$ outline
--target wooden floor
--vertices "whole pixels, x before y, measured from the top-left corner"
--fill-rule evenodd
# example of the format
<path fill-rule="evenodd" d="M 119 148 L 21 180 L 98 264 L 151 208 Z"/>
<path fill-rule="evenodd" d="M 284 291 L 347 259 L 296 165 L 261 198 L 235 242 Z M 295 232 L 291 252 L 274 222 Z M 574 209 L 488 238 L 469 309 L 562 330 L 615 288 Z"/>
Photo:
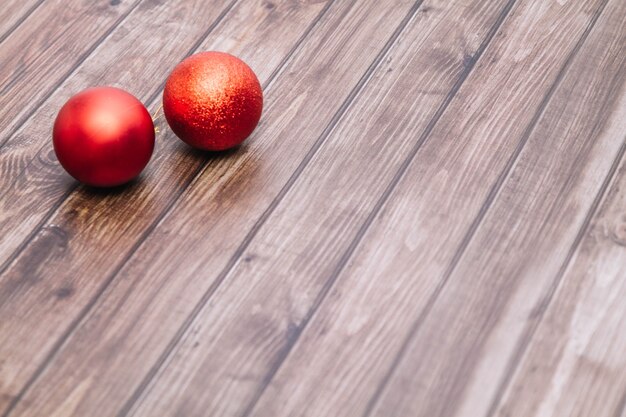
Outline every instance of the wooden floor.
<path fill-rule="evenodd" d="M 221 416 L 626 417 L 626 0 L 3 0 L 0 18 L 0 416 Z M 239 150 L 214 155 L 193 151 L 176 139 L 162 117 L 158 119 L 157 147 L 150 165 L 138 181 L 110 191 L 82 187 L 63 172 L 52 151 L 51 128 L 58 109 L 73 94 L 88 86 L 111 85 L 127 89 L 156 112 L 166 76 L 184 56 L 203 50 L 225 50 L 246 60 L 257 73 L 265 91 L 264 117 L 254 134 Z"/>

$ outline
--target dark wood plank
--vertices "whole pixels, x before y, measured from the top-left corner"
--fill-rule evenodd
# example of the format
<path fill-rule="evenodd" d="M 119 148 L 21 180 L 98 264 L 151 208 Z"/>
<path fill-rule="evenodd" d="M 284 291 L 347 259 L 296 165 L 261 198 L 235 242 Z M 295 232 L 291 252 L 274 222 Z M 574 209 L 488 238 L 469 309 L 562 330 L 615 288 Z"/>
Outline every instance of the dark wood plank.
<path fill-rule="evenodd" d="M 0 146 L 4 146 L 12 133 L 34 113 L 40 105 L 95 49 L 128 14 L 138 5 L 141 0 L 111 2 L 107 1 L 87 2 L 80 0 L 48 0 L 39 7 L 0 44 Z M 1 168 L 0 177 L 16 174 Z M 0 158 L 4 159 L 4 154 L 0 154 Z"/>
<path fill-rule="evenodd" d="M 72 209 L 90 204 L 88 196 L 78 194 L 61 209 L 52 224 L 62 221 L 71 236 L 63 253 L 45 258 L 46 267 L 37 270 L 58 282 L 80 271 L 88 275 L 116 275 L 101 299 L 74 332 L 16 409 L 19 415 L 52 414 L 78 387 L 88 387 L 77 396 L 75 415 L 93 414 L 94 410 L 108 415 L 130 406 L 152 373 L 153 368 L 205 292 L 210 289 L 232 253 L 329 124 L 333 124 L 343 103 L 351 99 L 371 72 L 372 60 L 381 54 L 399 24 L 415 6 L 414 1 L 398 0 L 392 4 L 369 0 L 361 2 L 335 2 L 266 92 L 266 109 L 262 124 L 247 146 L 233 153 L 210 160 L 203 174 L 194 181 L 194 192 L 184 194 L 182 203 L 194 211 L 183 210 L 186 219 L 160 220 L 159 233 L 151 235 L 150 242 L 142 246 L 130 264 L 117 271 L 131 248 L 118 252 L 107 243 L 105 252 L 97 249 L 97 242 L 124 242 L 124 232 L 133 228 L 148 208 L 159 204 L 155 198 L 165 190 L 182 188 L 176 176 L 168 173 L 177 170 L 189 182 L 195 170 L 205 165 L 206 157 L 180 152 L 180 165 L 154 164 L 153 178 L 171 180 L 153 184 L 144 192 L 133 190 L 132 194 L 141 198 L 128 205 L 127 199 L 111 197 L 101 216 L 71 216 Z M 8 272 L 16 275 L 36 258 L 37 242 L 46 240 L 43 233 Z M 264 32 L 255 48 L 257 60 L 266 60 L 269 34 Z M 163 252 L 165 248 L 187 258 L 171 262 Z M 212 264 L 194 272 L 203 257 L 211 257 Z M 207 247 L 192 250 L 200 240 L 218 245 L 214 249 Z M 86 245 L 93 249 L 84 257 L 79 250 Z M 133 218 L 120 216 L 120 212 L 141 214 Z M 176 153 L 167 153 L 162 160 L 170 162 Z M 315 4 L 288 2 L 291 7 Z M 240 408 L 246 404 L 230 404 Z"/>
<path fill-rule="evenodd" d="M 83 240 L 72 237 L 81 232 L 73 222 L 67 226 L 56 216 L 25 252 L 30 255 L 0 279 L 0 356 L 9 364 L 0 368 L 3 399 L 0 409 L 5 408 L 34 374 L 61 337 L 100 291 L 115 267 L 113 260 L 121 261 L 134 242 L 129 239 L 126 246 L 118 243 L 117 259 L 110 244 L 133 232 L 138 236 L 153 222 L 163 208 L 177 197 L 175 191 L 192 173 L 182 170 L 186 163 L 200 165 L 204 159 L 185 150 L 173 136 L 169 135 L 157 144 L 157 160 L 151 163 L 167 173 L 158 184 L 139 183 L 122 192 L 101 195 L 82 188 L 69 203 L 67 211 L 61 214 L 72 221 L 97 220 L 96 231 L 81 235 Z M 105 45 L 110 54 L 116 54 L 121 58 L 106 66 L 107 56 L 96 55 L 86 63 L 83 69 L 44 107 L 51 111 L 40 114 L 46 120 L 61 105 L 67 92 L 99 82 L 109 82 L 135 92 L 142 98 L 153 97 L 153 108 L 157 107 L 160 96 L 158 84 L 164 81 L 168 71 L 192 49 L 226 49 L 241 56 L 253 65 L 262 79 L 267 79 L 290 51 L 308 25 L 315 20 L 324 7 L 324 3 L 296 4 L 290 1 L 277 2 L 269 9 L 262 0 L 242 2 L 228 13 L 224 21 L 205 40 L 203 35 L 231 2 L 214 3 L 212 8 L 202 7 L 204 0 L 168 5 L 140 7 Z M 24 200 L 31 198 L 30 206 L 22 207 L 26 215 L 36 213 L 38 205 L 49 205 L 53 196 L 59 197 L 68 186 L 68 181 L 60 180 L 66 176 L 53 158 L 49 157 L 51 145 L 48 141 L 22 185 L 27 184 L 30 188 L 12 197 Z M 27 124 L 29 130 L 24 134 L 45 137 L 50 125 L 37 118 Z M 136 209 L 138 217 L 124 225 L 111 223 L 110 212 L 132 215 Z M 178 18 L 186 21 L 186 29 L 175 36 L 162 29 Z M 14 218 L 21 213 L 13 211 L 4 224 L 16 231 L 20 225 Z M 124 67 L 134 63 L 137 71 L 124 71 Z M 109 242 L 103 234 L 107 229 L 113 232 Z M 74 263 L 73 258 L 82 259 L 69 269 L 66 262 Z M 3 200 L 3 205 L 17 204 L 13 199 Z M 268 58 L 265 47 L 272 49 L 272 56 Z M 128 202 L 129 196 L 138 197 L 133 203 Z M 167 54 L 159 59 L 152 59 L 161 53 Z M 144 39 L 137 39 L 139 33 L 143 33 Z M 51 260 L 57 260 L 56 271 Z M 96 255 L 100 255 L 100 263 L 96 263 Z M 44 198 L 49 191 L 52 195 Z"/>
<path fill-rule="evenodd" d="M 250 410 L 305 325 L 328 276 L 340 261 L 341 256 L 383 191 L 407 156 L 416 145 L 470 71 L 472 58 L 491 38 L 508 10 L 509 2 L 477 1 L 470 7 L 460 7 L 458 3 L 434 0 L 425 2 L 412 22 L 385 57 L 384 62 L 372 75 L 371 80 L 295 182 L 293 188 L 277 206 L 218 290 L 191 325 L 164 368 L 156 377 L 133 415 L 148 416 L 164 413 L 168 415 L 241 415 L 239 410 Z M 359 405 L 342 408 L 329 401 L 328 407 L 310 408 L 306 402 L 292 407 L 287 400 L 274 410 L 265 410 L 264 415 L 299 413 L 314 416 L 359 414 Z M 317 392 L 335 391 L 338 396 L 346 392 L 323 383 L 314 387 Z M 309 369 L 291 379 L 294 387 L 313 370 Z M 168 258 L 175 261 L 183 256 L 168 251 Z M 173 219 L 188 215 L 179 208 Z"/>
<path fill-rule="evenodd" d="M 263 396 L 256 411 L 259 415 L 287 415 L 305 410 L 311 415 L 323 415 L 330 409 L 341 415 L 362 415 L 417 317 L 431 295 L 494 183 L 506 167 L 508 161 L 543 106 L 543 98 L 555 82 L 602 2 L 539 3 L 522 1 L 477 66 L 414 159 L 405 176 L 365 238 L 354 260 L 346 263 L 346 270 L 300 340 L 290 353 L 272 348 L 277 344 L 290 348 L 318 304 L 317 293 L 309 284 L 318 269 L 324 269 L 332 284 L 338 270 L 326 265 L 334 260 L 330 255 L 317 257 L 340 231 L 361 208 L 358 198 L 351 204 L 349 197 L 356 187 L 345 170 L 333 181 L 322 179 L 327 188 L 318 189 L 319 178 L 305 177 L 300 184 L 301 194 L 315 197 L 295 199 L 278 214 L 289 221 L 268 226 L 263 239 L 243 253 L 239 281 L 228 278 L 190 328 L 185 344 L 179 347 L 170 371 L 175 382 L 189 352 L 205 347 L 212 354 L 258 362 L 275 360 L 274 367 L 287 355 L 287 360 Z M 415 391 L 425 415 L 437 415 L 453 409 L 458 400 L 453 391 L 445 401 L 437 392 Z M 306 216 L 289 217 L 295 201 L 311 206 Z M 211 334 L 221 339 L 230 334 L 238 344 L 213 345 Z M 210 360 L 196 374 L 212 375 L 216 363 Z M 263 377 L 253 372 L 233 376 L 245 382 Z M 242 340 L 257 349 L 238 355 Z M 318 240 L 327 227 L 335 231 L 326 242 Z M 364 163 L 358 173 L 367 178 L 372 166 Z M 333 223 L 335 208 L 346 223 Z M 277 352 L 278 359 L 263 356 L 266 351 Z M 312 201 L 329 201 L 323 208 Z M 183 375 L 178 386 L 190 383 Z M 347 256 L 354 246 L 343 247 Z M 330 160 L 318 162 L 329 168 Z M 248 277 L 264 275 L 257 281 Z M 231 355 L 221 350 L 236 350 Z M 433 387 L 424 382 L 424 390 Z"/>
<path fill-rule="evenodd" d="M 33 11 L 42 4 L 44 0 L 5 0 L 0 9 L 0 44 L 25 20 Z"/>
<path fill-rule="evenodd" d="M 596 203 L 596 196 L 621 149 L 626 131 L 626 109 L 623 95 L 626 85 L 626 2 L 611 0 L 562 79 L 492 204 L 485 215 L 435 304 L 410 342 L 373 415 L 389 416 L 413 414 L 438 415 L 493 415 L 493 404 L 497 402 L 543 311 L 551 298 L 550 294 L 580 230 L 587 223 L 586 216 Z M 601 393 L 602 385 L 586 391 L 590 397 L 581 393 L 567 396 L 559 409 L 537 413 L 523 409 L 511 414 L 502 409 L 500 415 L 525 417 L 534 415 L 611 417 L 624 387 L 623 366 L 621 383 Z M 423 403 L 436 394 L 442 395 L 449 409 L 439 403 L 426 408 Z M 620 349 L 605 340 L 597 346 L 602 349 Z M 540 395 L 548 393 L 534 384 L 529 390 Z M 519 404 L 530 404 L 529 399 L 513 394 Z M 571 343 L 577 343 L 578 332 L 572 328 Z M 619 365 L 614 363 L 613 373 L 620 374 Z M 412 391 L 412 396 L 401 395 Z"/>

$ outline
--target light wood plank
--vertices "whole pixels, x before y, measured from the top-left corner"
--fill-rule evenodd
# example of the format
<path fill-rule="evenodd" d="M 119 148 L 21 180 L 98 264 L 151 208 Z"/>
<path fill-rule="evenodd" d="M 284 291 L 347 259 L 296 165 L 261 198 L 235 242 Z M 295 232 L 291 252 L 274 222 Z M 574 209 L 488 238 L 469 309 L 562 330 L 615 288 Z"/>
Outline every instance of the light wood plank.
<path fill-rule="evenodd" d="M 529 318 L 530 325 L 538 326 L 521 362 L 496 409 L 495 416 L 597 416 L 622 417 L 626 411 L 626 282 L 626 232 L 624 210 L 626 206 L 626 160 L 623 155 L 626 143 L 622 142 L 622 160 L 616 176 L 598 213 L 594 217 L 564 275 L 551 284 L 550 290 L 533 310 L 536 314 Z M 587 94 L 576 94 L 586 102 L 577 109 L 579 118 L 587 118 L 586 124 L 606 118 L 605 123 L 597 123 L 596 131 L 586 140 L 600 142 L 611 141 L 613 147 L 618 145 L 626 130 L 626 4 L 607 9 L 602 36 L 595 36 L 584 56 L 587 61 L 578 77 L 571 75 L 579 83 L 572 87 Z M 566 207 L 571 207 L 577 198 L 587 203 L 593 192 L 586 196 L 575 188 Z M 595 158 L 604 158 L 603 167 L 610 162 L 610 154 L 594 151 Z M 600 163 L 587 163 L 578 168 L 582 172 L 594 170 Z M 573 132 L 578 136 L 590 132 L 588 128 Z M 547 306 L 553 288 L 558 288 L 552 302 Z M 621 101 L 610 104 L 618 96 Z"/>
<path fill-rule="evenodd" d="M 16 408 L 17 415 L 48 415 L 57 410 L 76 415 L 111 414 L 123 407 L 204 292 L 213 282 L 209 273 L 216 275 L 228 259 L 224 254 L 231 253 L 319 136 L 394 31 L 396 26 L 413 6 L 413 1 L 397 1 L 393 6 L 371 0 L 357 3 L 337 2 L 315 29 L 277 81 L 268 89 L 266 113 L 257 134 L 239 151 L 213 159 L 184 204 L 197 208 L 181 223 L 176 219 L 177 234 L 186 235 L 188 245 L 200 236 L 218 243 L 219 250 L 195 252 L 213 257 L 213 265 L 202 274 L 182 275 L 182 268 L 191 266 L 192 258 L 179 262 L 167 263 L 167 256 L 148 256 L 142 251 L 131 265 L 120 272 L 103 297 Z M 46 286 L 32 286 L 28 291 L 53 306 L 54 290 L 67 280 L 76 294 L 66 299 L 68 305 L 96 277 L 114 274 L 133 248 L 125 238 L 150 231 L 151 223 L 157 220 L 163 196 L 193 178 L 194 170 L 202 167 L 207 157 L 183 150 L 171 136 L 174 145 L 151 165 L 152 177 L 162 181 L 141 183 L 117 196 L 109 195 L 102 198 L 98 208 L 91 201 L 95 196 L 84 191 L 75 194 L 53 217 L 50 224 L 23 253 L 7 273 L 19 277 L 23 269 L 32 264 Z M 250 39 L 259 39 L 250 52 L 255 61 L 262 62 L 282 44 L 268 48 L 271 32 L 263 31 Z M 145 250 L 158 252 L 165 246 L 179 254 L 190 254 L 190 247 L 170 246 L 174 233 L 163 241 L 163 234 L 154 235 Z M 322 7 L 317 3 L 289 2 L 285 10 L 301 7 Z M 54 237 L 58 230 L 67 231 L 68 238 L 59 243 Z M 39 245 L 50 248 L 45 257 L 37 257 Z M 66 398 L 74 398 L 75 409 L 66 410 Z M 172 268 L 182 267 L 173 280 Z M 72 278 L 79 272 L 90 279 Z M 248 30 L 238 21 L 240 30 Z M 296 21 L 300 30 L 306 26 Z M 237 209 L 231 205 L 237 199 Z"/>
<path fill-rule="evenodd" d="M 584 239 L 573 262 L 561 280 L 561 284 L 536 333 L 521 364 L 496 411 L 496 416 L 598 416 L 621 417 L 625 411 L 626 385 L 626 307 L 626 282 L 623 275 L 626 270 L 626 242 L 624 232 L 624 208 L 626 204 L 626 166 L 622 161 L 619 178 L 608 193 L 607 199 Z"/>
<path fill-rule="evenodd" d="M 297 181 L 243 254 L 240 261 L 193 323 L 133 415 L 148 416 L 159 414 L 192 416 L 224 414 L 233 415 L 244 405 L 253 405 L 303 327 L 319 293 L 377 199 L 438 112 L 471 68 L 469 62 L 496 23 L 506 13 L 508 2 L 478 1 L 466 6 L 453 2 L 435 0 L 424 3 L 414 20 L 385 58 L 384 63 L 372 74 L 372 82 L 368 84 Z M 265 411 L 263 415 L 300 414 L 324 416 L 359 414 L 359 403 L 340 408 L 331 402 L 316 408 L 301 402 L 295 408 L 282 403 L 275 409 Z M 292 377 L 293 388 L 306 378 L 307 370 Z M 314 388 L 319 392 L 336 390 L 335 386 L 320 384 Z"/>
<path fill-rule="evenodd" d="M 518 359 L 520 346 L 527 342 L 549 298 L 549 294 L 590 208 L 622 145 L 626 128 L 626 100 L 619 100 L 626 86 L 626 2 L 611 0 L 558 87 L 513 167 L 438 299 L 411 341 L 373 415 L 389 416 L 413 414 L 434 415 L 492 415 L 492 408 Z M 622 391 L 608 390 L 602 395 L 594 388 L 596 412 L 585 412 L 577 407 L 584 404 L 583 395 L 569 396 L 559 411 L 536 414 L 521 412 L 512 415 L 527 417 L 533 415 L 614 417 L 612 412 L 597 405 L 613 406 Z M 441 395 L 445 401 L 425 403 L 435 395 Z M 618 374 L 626 369 L 615 367 L 612 372 Z"/>
<path fill-rule="evenodd" d="M 152 161 L 152 167 L 159 166 L 166 174 L 158 184 L 140 183 L 124 191 L 108 195 L 82 189 L 69 201 L 67 210 L 54 218 L 26 251 L 26 260 L 19 262 L 0 279 L 0 355 L 8 364 L 0 368 L 0 392 L 5 396 L 0 409 L 5 408 L 54 347 L 56 342 L 103 287 L 115 267 L 114 258 L 119 263 L 135 242 L 130 239 L 124 244 L 120 237 L 131 235 L 140 236 L 164 207 L 176 198 L 176 191 L 191 173 L 183 170 L 187 163 L 197 168 L 205 159 L 185 150 L 170 133 L 157 144 L 157 159 Z M 165 3 L 157 7 L 140 8 L 105 46 L 107 50 L 120 56 L 110 68 L 94 56 L 45 108 L 53 109 L 61 105 L 67 92 L 99 82 L 109 82 L 135 92 L 146 99 L 159 93 L 152 104 L 156 109 L 161 97 L 156 80 L 163 82 L 168 72 L 191 48 L 208 49 L 225 49 L 237 54 L 254 66 L 261 79 L 267 79 L 298 40 L 306 26 L 315 20 L 324 7 L 324 3 L 294 5 L 291 1 L 277 2 L 269 9 L 262 0 L 243 2 L 236 6 L 206 40 L 196 45 L 210 25 L 231 2 L 214 3 L 212 8 L 201 7 L 205 1 L 179 3 L 174 7 Z M 31 198 L 30 205 L 20 209 L 37 212 L 38 205 L 51 205 L 62 196 L 68 182 L 59 179 L 67 177 L 54 158 L 45 156 L 51 152 L 51 143 L 46 143 L 42 152 L 33 164 L 31 173 L 22 183 L 32 187 L 13 197 L 23 200 Z M 90 229 L 79 238 L 73 237 L 81 232 L 76 222 L 87 219 L 98 221 L 96 232 Z M 186 20 L 186 29 L 174 36 L 163 28 L 175 24 L 178 18 Z M 40 125 L 50 126 L 38 119 L 28 125 L 28 135 L 43 135 Z M 138 217 L 123 224 L 112 224 L 110 214 L 120 220 L 136 212 Z M 19 226 L 13 214 L 4 224 L 16 230 Z M 117 80 L 125 67 L 133 64 L 140 72 L 130 70 Z M 117 241 L 117 258 L 110 243 Z M 157 41 L 159 33 L 170 40 Z M 7 205 L 17 203 L 11 199 L 2 201 Z M 272 56 L 268 57 L 264 48 L 271 48 Z M 161 59 L 151 59 L 160 53 L 166 53 Z M 160 119 L 161 130 L 165 130 L 165 121 Z M 138 41 L 137 33 L 147 35 Z M 101 256 L 98 264 L 95 255 Z M 51 117 L 46 112 L 41 117 Z M 128 202 L 130 196 L 137 198 Z"/>
<path fill-rule="evenodd" d="M 44 0 L 5 0 L 0 11 L 0 44 L 38 7 L 39 7 Z"/>
<path fill-rule="evenodd" d="M 101 1 L 97 2 L 86 2 L 82 0 L 48 0 L 35 10 L 26 21 L 14 30 L 0 45 L 0 146 L 5 146 L 11 134 L 35 112 L 43 101 L 54 91 L 60 83 L 76 69 L 129 13 L 138 5 L 141 0 L 118 2 Z M 15 174 L 14 172 L 0 169 L 0 178 Z"/>
<path fill-rule="evenodd" d="M 394 205 L 383 209 L 382 218 L 374 222 L 374 233 L 363 242 L 367 250 L 347 265 L 347 274 L 339 277 L 339 287 L 330 293 L 328 301 L 278 373 L 256 410 L 259 415 L 296 415 L 304 409 L 311 415 L 326 415 L 329 409 L 343 415 L 361 415 L 368 404 L 363 402 L 374 394 L 417 315 L 434 289 L 481 204 L 530 124 L 545 95 L 601 3 L 569 2 L 563 5 L 522 1 L 454 101 L 417 156 L 393 197 Z M 243 254 L 242 270 L 265 273 L 262 280 L 250 281 L 247 276 L 239 281 L 227 279 L 205 311 L 190 328 L 189 342 L 181 347 L 181 357 L 211 341 L 206 335 L 213 334 L 221 340 L 230 326 L 239 330 L 236 336 L 257 347 L 250 358 L 235 351 L 231 356 L 251 361 L 274 360 L 275 367 L 288 352 L 274 348 L 275 343 L 289 347 L 297 337 L 311 307 L 316 308 L 317 290 L 308 286 L 314 271 L 321 267 L 331 271 L 332 258 L 316 257 L 331 240 L 320 242 L 317 234 L 326 224 L 337 230 L 346 223 L 332 224 L 334 203 L 341 194 L 345 219 L 358 214 L 360 200 L 351 207 L 348 197 L 356 186 L 345 180 L 348 173 L 344 171 L 322 195 L 314 178 L 303 179 L 301 187 L 310 189 L 316 200 L 330 201 L 324 208 L 311 204 L 312 199 L 300 199 L 313 206 L 304 228 L 295 222 L 268 229 L 262 252 L 249 251 Z M 437 415 L 437 407 L 454 406 L 454 394 L 448 402 L 432 391 L 430 397 L 420 397 L 427 415 Z M 280 262 L 289 263 L 297 271 L 305 271 L 306 280 L 297 280 L 296 274 L 272 275 L 274 265 Z M 184 359 L 172 364 L 171 374 L 176 379 Z M 373 166 L 364 163 L 359 174 L 366 178 Z M 283 237 L 297 234 L 300 240 L 287 240 L 289 247 L 282 247 Z M 265 351 L 278 352 L 274 358 L 265 359 Z M 457 240 L 449 242 L 451 223 Z M 207 365 L 199 373 L 210 374 L 214 369 Z M 241 379 L 260 376 L 253 373 L 238 375 Z M 181 390 L 189 380 L 181 378 Z"/>

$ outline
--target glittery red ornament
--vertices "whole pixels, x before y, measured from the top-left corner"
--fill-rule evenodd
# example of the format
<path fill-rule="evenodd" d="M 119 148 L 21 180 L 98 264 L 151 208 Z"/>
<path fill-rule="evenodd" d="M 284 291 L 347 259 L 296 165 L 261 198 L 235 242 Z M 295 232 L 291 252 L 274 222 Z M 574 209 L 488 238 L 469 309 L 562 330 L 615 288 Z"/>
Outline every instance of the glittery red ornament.
<path fill-rule="evenodd" d="M 53 137 L 54 149 L 59 161 L 68 173 L 78 180 L 88 185 L 105 187 L 119 185 L 127 182 L 139 175 L 149 161 L 154 148 L 155 134 L 152 118 L 142 103 L 132 95 L 120 89 L 108 87 L 101 87 L 86 90 L 74 96 L 61 108 L 54 124 Z"/>
<path fill-rule="evenodd" d="M 251 134 L 257 125 L 261 116 L 263 104 L 263 96 L 261 87 L 255 74 L 243 61 L 227 53 L 215 52 L 206 52 L 194 55 L 186 59 L 175 68 L 167 80 L 163 96 L 163 110 L 169 124 L 176 135 L 191 146 L 205 150 L 216 151 L 228 149 L 237 146 Z"/>

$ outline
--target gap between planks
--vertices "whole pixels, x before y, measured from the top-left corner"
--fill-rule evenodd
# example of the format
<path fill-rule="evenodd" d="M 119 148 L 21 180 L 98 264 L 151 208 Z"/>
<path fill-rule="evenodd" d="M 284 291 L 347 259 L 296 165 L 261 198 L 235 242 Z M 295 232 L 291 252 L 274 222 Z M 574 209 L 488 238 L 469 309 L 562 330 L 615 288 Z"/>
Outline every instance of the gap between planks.
<path fill-rule="evenodd" d="M 0 44 L 2 44 L 6 38 L 7 38 L 26 20 L 30 17 L 33 13 L 45 0 L 38 0 L 35 4 L 30 7 L 24 14 L 17 19 L 12 26 L 7 29 L 4 33 L 0 35 Z"/>

